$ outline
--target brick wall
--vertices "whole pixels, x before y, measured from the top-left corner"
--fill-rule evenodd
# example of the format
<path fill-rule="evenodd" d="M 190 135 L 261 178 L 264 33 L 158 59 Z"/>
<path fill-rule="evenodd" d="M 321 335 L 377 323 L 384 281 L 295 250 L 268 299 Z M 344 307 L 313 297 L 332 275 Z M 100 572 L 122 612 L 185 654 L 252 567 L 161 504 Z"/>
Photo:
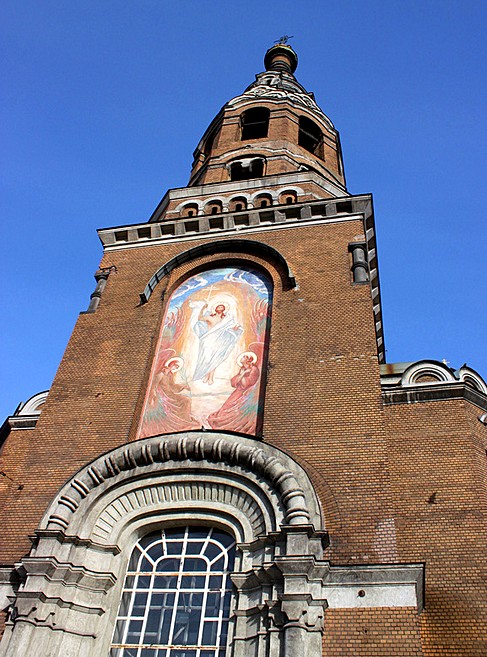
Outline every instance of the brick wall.
<path fill-rule="evenodd" d="M 468 402 L 460 400 L 386 406 L 386 419 L 389 436 L 389 456 L 392 493 L 394 500 L 398 555 L 399 561 L 424 561 L 426 565 L 426 606 L 421 618 L 425 655 L 462 655 L 473 657 L 487 654 L 487 596 L 485 591 L 487 556 L 486 544 L 487 528 L 485 513 L 487 428 L 477 420 L 482 411 Z"/>
<path fill-rule="evenodd" d="M 369 609 L 327 609 L 325 613 L 325 628 L 323 646 L 323 657 L 422 657 L 422 653 L 418 615 L 413 609 L 399 608 Z"/>

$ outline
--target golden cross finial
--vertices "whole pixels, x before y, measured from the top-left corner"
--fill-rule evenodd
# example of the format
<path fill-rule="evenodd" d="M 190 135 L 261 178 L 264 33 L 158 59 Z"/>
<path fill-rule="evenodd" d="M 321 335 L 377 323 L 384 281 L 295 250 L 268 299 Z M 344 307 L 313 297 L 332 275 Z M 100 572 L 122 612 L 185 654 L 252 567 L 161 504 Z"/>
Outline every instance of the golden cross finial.
<path fill-rule="evenodd" d="M 285 35 L 283 36 L 282 36 L 277 40 L 273 43 L 280 44 L 285 44 L 287 43 L 289 39 L 293 38 L 293 36 L 291 35 Z"/>

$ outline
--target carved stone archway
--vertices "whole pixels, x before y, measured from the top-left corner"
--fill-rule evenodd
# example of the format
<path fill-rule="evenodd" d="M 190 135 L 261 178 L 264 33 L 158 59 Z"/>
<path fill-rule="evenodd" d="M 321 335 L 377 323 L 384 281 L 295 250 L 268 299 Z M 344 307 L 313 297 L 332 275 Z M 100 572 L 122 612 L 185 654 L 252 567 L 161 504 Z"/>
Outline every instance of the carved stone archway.
<path fill-rule="evenodd" d="M 327 602 L 320 596 L 324 562 L 319 564 L 327 538 L 318 499 L 306 473 L 295 461 L 274 447 L 240 436 L 214 432 L 197 431 L 149 438 L 125 445 L 91 462 L 66 483 L 47 510 L 36 534 L 36 541 L 30 554 L 22 563 L 26 583 L 14 602 L 14 612 L 2 645 L 4 657 L 48 655 L 52 657 L 107 655 L 127 564 L 134 543 L 157 526 L 196 522 L 220 527 L 234 534 L 238 543 L 238 557 L 233 579 L 236 589 L 228 651 L 229 657 L 283 654 L 289 657 L 296 654 L 298 642 L 301 655 L 320 656 L 323 613 Z"/>

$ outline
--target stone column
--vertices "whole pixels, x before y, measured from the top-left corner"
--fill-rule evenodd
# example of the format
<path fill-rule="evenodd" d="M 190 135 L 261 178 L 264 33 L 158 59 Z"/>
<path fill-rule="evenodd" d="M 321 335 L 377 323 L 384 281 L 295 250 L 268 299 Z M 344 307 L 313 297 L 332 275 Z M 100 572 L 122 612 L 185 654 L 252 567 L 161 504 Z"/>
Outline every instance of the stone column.
<path fill-rule="evenodd" d="M 367 257 L 367 249 L 365 243 L 351 243 L 349 246 L 349 250 L 352 255 L 352 263 L 353 283 L 364 283 L 369 281 L 369 275 Z"/>

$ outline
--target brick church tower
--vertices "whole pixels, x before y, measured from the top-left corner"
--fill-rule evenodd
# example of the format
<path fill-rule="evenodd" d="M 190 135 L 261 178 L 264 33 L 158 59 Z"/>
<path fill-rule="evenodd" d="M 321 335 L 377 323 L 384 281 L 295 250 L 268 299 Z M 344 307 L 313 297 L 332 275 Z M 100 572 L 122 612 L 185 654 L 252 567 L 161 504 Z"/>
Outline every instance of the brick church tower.
<path fill-rule="evenodd" d="M 168 191 L 147 223 L 99 230 L 104 252 L 89 307 L 79 318 L 50 391 L 34 396 L 3 424 L 0 470 L 0 608 L 4 611 L 0 657 L 356 657 L 479 656 L 487 654 L 486 622 L 487 385 L 475 371 L 465 366 L 456 371 L 436 360 L 385 365 L 372 196 L 347 193 L 338 131 L 294 76 L 298 56 L 282 42 L 265 53 L 265 69 L 245 91 L 222 107 L 196 148 L 188 187 Z"/>

